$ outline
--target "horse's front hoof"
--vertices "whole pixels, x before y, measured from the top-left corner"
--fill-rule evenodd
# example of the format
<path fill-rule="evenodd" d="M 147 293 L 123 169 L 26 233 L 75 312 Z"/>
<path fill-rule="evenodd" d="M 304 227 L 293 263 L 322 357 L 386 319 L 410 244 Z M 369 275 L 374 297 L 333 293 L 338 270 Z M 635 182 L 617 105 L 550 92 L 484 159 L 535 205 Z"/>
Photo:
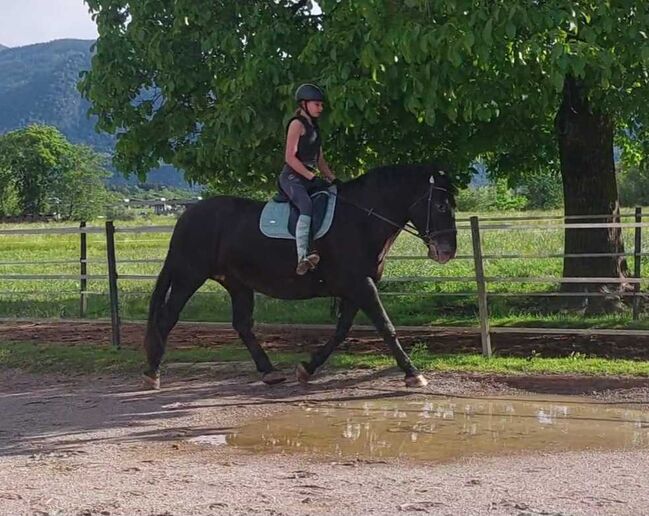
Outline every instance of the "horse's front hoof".
<path fill-rule="evenodd" d="M 142 374 L 142 378 L 146 388 L 154 390 L 160 390 L 160 375 L 158 374 L 146 372 Z"/>
<path fill-rule="evenodd" d="M 311 375 L 307 370 L 304 364 L 302 363 L 298 363 L 296 367 L 296 378 L 299 383 L 304 384 L 308 384 L 308 383 L 310 379 Z"/>
<path fill-rule="evenodd" d="M 263 374 L 262 379 L 263 382 L 268 385 L 273 385 L 281 383 L 286 380 L 286 376 L 279 371 L 274 370 L 267 373 Z"/>
<path fill-rule="evenodd" d="M 428 385 L 428 382 L 424 376 L 420 374 L 413 376 L 409 376 L 405 378 L 405 383 L 406 387 L 424 387 Z"/>

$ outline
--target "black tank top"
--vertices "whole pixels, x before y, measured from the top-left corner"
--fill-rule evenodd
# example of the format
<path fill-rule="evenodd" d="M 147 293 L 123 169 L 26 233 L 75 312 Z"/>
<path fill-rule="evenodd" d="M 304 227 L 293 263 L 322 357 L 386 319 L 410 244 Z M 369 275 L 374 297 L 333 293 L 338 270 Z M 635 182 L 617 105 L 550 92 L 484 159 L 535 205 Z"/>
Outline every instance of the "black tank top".
<path fill-rule="evenodd" d="M 311 124 L 304 116 L 298 115 L 290 119 L 287 125 L 287 132 L 289 124 L 294 120 L 299 120 L 305 128 L 305 133 L 299 138 L 296 156 L 306 167 L 312 170 L 316 168 L 319 157 L 321 146 L 321 139 L 318 125 L 314 119 Z"/>

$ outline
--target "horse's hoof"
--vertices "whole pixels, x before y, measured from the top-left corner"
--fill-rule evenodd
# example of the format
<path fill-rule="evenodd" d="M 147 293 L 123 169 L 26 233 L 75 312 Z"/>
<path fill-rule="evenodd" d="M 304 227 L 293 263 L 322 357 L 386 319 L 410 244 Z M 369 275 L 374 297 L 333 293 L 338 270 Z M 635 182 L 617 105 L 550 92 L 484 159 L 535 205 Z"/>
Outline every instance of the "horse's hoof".
<path fill-rule="evenodd" d="M 415 376 L 410 376 L 405 378 L 405 383 L 406 387 L 424 387 L 428 385 L 428 381 L 426 379 L 422 374 L 419 374 Z"/>
<path fill-rule="evenodd" d="M 303 363 L 298 363 L 296 367 L 296 378 L 298 382 L 302 384 L 306 384 L 309 382 L 311 375 L 307 370 Z"/>
<path fill-rule="evenodd" d="M 143 373 L 142 378 L 146 387 L 153 390 L 160 390 L 160 376 L 156 374 L 155 375 L 151 375 L 147 373 Z"/>
<path fill-rule="evenodd" d="M 273 385 L 284 382 L 286 379 L 285 375 L 279 371 L 274 370 L 266 373 L 262 376 L 262 380 L 265 384 L 269 385 Z"/>

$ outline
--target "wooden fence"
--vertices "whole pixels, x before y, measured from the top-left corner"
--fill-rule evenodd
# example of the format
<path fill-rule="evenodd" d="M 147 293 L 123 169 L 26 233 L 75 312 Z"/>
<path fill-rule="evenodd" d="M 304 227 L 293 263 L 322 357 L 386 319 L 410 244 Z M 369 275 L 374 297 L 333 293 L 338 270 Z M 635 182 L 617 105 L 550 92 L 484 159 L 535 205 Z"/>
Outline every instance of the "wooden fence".
<path fill-rule="evenodd" d="M 546 334 L 554 333 L 588 335 L 649 335 L 649 330 L 629 330 L 521 328 L 489 327 L 489 298 L 507 296 L 542 297 L 565 296 L 593 297 L 609 295 L 602 292 L 527 292 L 521 293 L 495 292 L 489 293 L 488 285 L 507 282 L 525 283 L 634 284 L 633 292 L 620 294 L 633 297 L 633 319 L 639 319 L 639 295 L 641 283 L 641 258 L 649 255 L 641 251 L 642 227 L 648 227 L 649 223 L 642 223 L 642 209 L 636 208 L 634 214 L 622 213 L 616 222 L 571 223 L 571 220 L 609 220 L 612 215 L 567 217 L 560 216 L 538 217 L 496 217 L 457 219 L 458 231 L 471 231 L 472 254 L 456 256 L 456 260 L 473 260 L 474 275 L 457 277 L 418 276 L 385 278 L 381 283 L 416 282 L 475 282 L 476 291 L 445 293 L 425 293 L 429 295 L 477 296 L 483 356 L 492 355 L 490 335 L 495 333 Z M 88 280 L 108 280 L 113 346 L 120 348 L 120 327 L 119 280 L 154 280 L 156 275 L 118 274 L 119 263 L 158 263 L 162 264 L 163 260 L 140 259 L 118 260 L 115 245 L 115 234 L 171 233 L 173 226 L 152 226 L 116 227 L 113 221 L 107 221 L 104 228 L 89 227 L 83 222 L 79 227 L 35 229 L 0 229 L 0 236 L 7 235 L 79 234 L 79 261 L 53 260 L 34 262 L 0 262 L 0 265 L 35 264 L 79 264 L 79 274 L 0 274 L 0 285 L 3 280 L 40 280 L 45 281 L 59 279 L 75 280 L 79 282 L 79 317 L 86 316 L 88 290 L 87 285 Z M 531 254 L 482 254 L 482 233 L 486 231 L 499 231 L 535 229 L 568 229 L 615 228 L 634 228 L 634 251 L 614 254 L 608 253 L 574 254 L 553 253 Z M 634 257 L 633 277 L 627 278 L 559 277 L 512 277 L 486 276 L 484 270 L 484 260 L 532 258 L 571 258 L 626 257 Z M 93 275 L 88 274 L 87 234 L 105 234 L 107 274 Z M 428 260 L 422 256 L 408 256 L 390 255 L 388 260 Z M 388 292 L 381 295 L 411 295 L 414 293 Z M 621 223 L 620 219 L 633 217 L 635 222 Z"/>

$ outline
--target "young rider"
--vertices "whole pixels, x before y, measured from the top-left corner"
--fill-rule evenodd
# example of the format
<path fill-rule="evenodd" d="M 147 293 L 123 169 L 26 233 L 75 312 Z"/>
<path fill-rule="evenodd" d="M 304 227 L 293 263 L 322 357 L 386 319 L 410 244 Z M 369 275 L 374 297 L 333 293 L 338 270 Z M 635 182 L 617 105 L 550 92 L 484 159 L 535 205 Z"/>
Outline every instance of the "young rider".
<path fill-rule="evenodd" d="M 279 178 L 280 187 L 290 200 L 300 211 L 295 231 L 297 254 L 297 275 L 303 275 L 316 267 L 320 259 L 316 251 L 309 251 L 312 210 L 312 202 L 309 194 L 323 185 L 317 179 L 316 172 L 320 171 L 330 183 L 337 179 L 323 157 L 321 137 L 317 121 L 324 108 L 324 94 L 320 88 L 312 84 L 303 84 L 295 91 L 295 99 L 299 107 L 287 125 L 285 155 L 285 164 Z"/>

